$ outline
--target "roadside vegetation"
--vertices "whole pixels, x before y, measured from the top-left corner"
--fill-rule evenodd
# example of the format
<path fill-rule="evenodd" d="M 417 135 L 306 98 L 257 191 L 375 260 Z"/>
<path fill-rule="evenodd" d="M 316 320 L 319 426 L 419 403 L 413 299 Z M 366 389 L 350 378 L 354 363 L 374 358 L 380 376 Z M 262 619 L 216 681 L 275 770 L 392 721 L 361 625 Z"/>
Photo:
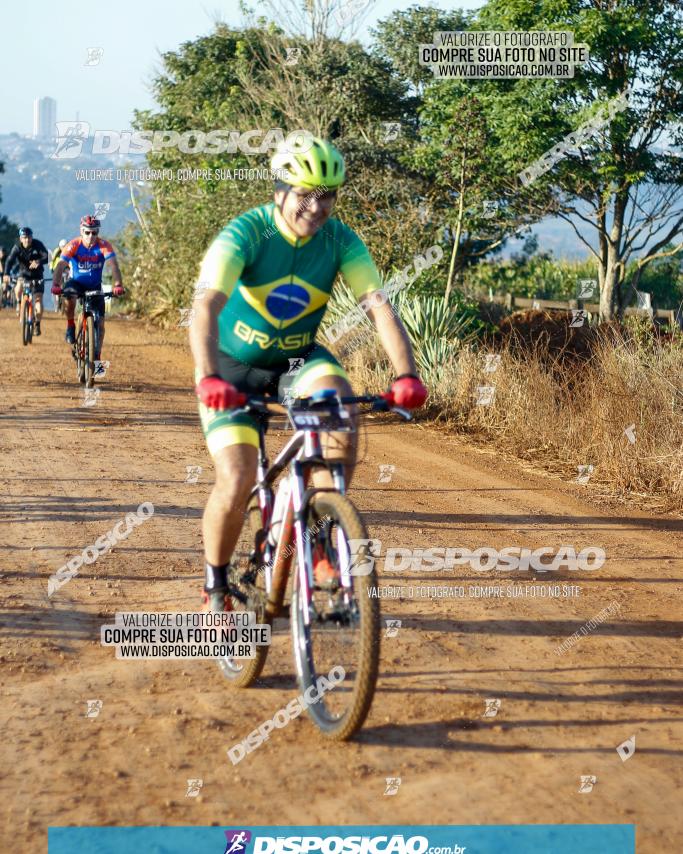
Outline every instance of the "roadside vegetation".
<path fill-rule="evenodd" d="M 593 465 L 591 480 L 625 492 L 657 493 L 668 506 L 681 508 L 683 353 L 678 332 L 664 337 L 649 324 L 621 320 L 639 291 L 651 294 L 653 308 L 677 309 L 682 302 L 683 160 L 678 154 L 683 138 L 683 84 L 677 70 L 683 46 L 683 14 L 678 3 L 661 0 L 645 9 L 624 0 L 598 11 L 581 0 L 490 2 L 474 13 L 416 5 L 382 19 L 367 46 L 357 40 L 338 0 L 307 4 L 300 11 L 264 0 L 257 14 L 244 8 L 242 25 L 217 23 L 214 32 L 164 54 L 153 87 L 157 108 L 135 114 L 135 129 L 183 131 L 305 129 L 333 139 L 347 158 L 349 180 L 339 197 L 336 214 L 361 235 L 387 280 L 436 245 L 442 250 L 441 262 L 423 272 L 393 300 L 415 346 L 419 366 L 431 391 L 427 417 L 575 478 L 578 465 Z M 181 310 L 189 306 L 201 256 L 217 232 L 232 217 L 271 198 L 273 185 L 266 180 L 157 181 L 130 191 L 137 220 L 120 238 L 130 309 L 167 327 L 177 327 Z M 589 43 L 591 60 L 569 80 L 439 80 L 417 60 L 417 45 L 431 42 L 434 31 L 520 29 L 572 30 L 576 42 Z M 568 316 L 529 312 L 511 317 L 490 299 L 504 293 L 541 299 L 573 300 L 581 279 L 597 281 L 600 312 L 585 329 L 570 329 Z M 391 373 L 366 318 L 334 344 L 360 386 L 377 390 L 387 385 Z M 628 104 L 588 140 L 531 183 L 521 186 L 518 173 L 628 90 Z M 173 147 L 148 155 L 154 170 L 267 168 L 270 153 L 184 153 Z M 558 260 L 537 244 L 530 227 L 551 216 L 574 228 L 586 260 Z M 341 282 L 326 318 L 327 327 L 354 307 Z M 477 387 L 496 385 L 490 404 L 477 404 Z M 501 356 L 495 374 L 483 371 L 485 354 Z M 504 251 L 516 237 L 516 255 Z M 633 424 L 634 443 L 623 432 Z"/>
<path fill-rule="evenodd" d="M 428 408 L 420 420 L 502 450 L 571 482 L 587 475 L 586 486 L 623 496 L 656 497 L 660 510 L 683 511 L 683 334 L 656 335 L 649 322 L 631 318 L 623 327 L 616 324 L 571 329 L 566 314 L 535 311 L 513 314 L 495 333 L 455 347 L 450 339 L 426 343 L 418 331 L 408 326 L 430 394 Z M 357 388 L 377 392 L 387 389 L 393 374 L 376 336 L 371 333 L 349 351 L 341 340 L 336 347 Z"/>

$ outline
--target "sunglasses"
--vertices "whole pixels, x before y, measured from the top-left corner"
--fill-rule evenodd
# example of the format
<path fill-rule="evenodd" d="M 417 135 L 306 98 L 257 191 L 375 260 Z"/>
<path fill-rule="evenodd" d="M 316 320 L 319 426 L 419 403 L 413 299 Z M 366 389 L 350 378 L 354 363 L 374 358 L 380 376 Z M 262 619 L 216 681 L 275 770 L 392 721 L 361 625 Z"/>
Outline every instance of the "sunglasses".
<path fill-rule="evenodd" d="M 327 191 L 321 194 L 313 191 L 294 193 L 297 199 L 300 199 L 299 205 L 305 207 L 314 201 L 318 201 L 324 204 L 328 204 L 337 198 L 337 193 L 336 189 L 331 191 Z"/>
<path fill-rule="evenodd" d="M 91 230 L 83 229 L 83 234 L 87 236 L 88 236 L 92 235 L 97 236 L 99 232 L 98 230 Z"/>

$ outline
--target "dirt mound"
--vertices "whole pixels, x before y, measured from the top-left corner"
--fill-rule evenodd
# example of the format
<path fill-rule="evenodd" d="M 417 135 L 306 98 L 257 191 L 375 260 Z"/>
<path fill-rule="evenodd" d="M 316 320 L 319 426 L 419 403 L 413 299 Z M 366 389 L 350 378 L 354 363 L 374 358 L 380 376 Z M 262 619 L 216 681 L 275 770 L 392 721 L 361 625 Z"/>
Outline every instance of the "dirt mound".
<path fill-rule="evenodd" d="M 572 326 L 573 315 L 569 311 L 527 310 L 513 313 L 499 322 L 497 332 L 492 335 L 492 343 L 498 349 L 507 349 L 519 355 L 534 354 L 539 357 L 552 360 L 586 360 L 590 358 L 598 345 L 607 338 L 616 341 L 623 341 L 623 332 L 617 324 L 602 324 L 592 327 L 586 320 L 581 326 Z"/>

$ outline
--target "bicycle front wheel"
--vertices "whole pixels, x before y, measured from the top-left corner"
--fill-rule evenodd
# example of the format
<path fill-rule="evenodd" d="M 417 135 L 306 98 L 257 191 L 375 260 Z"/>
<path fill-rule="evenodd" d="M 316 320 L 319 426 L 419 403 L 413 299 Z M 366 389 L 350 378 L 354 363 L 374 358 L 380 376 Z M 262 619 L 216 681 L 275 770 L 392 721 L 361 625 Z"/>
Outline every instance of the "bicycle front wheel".
<path fill-rule="evenodd" d="M 299 687 L 306 701 L 308 714 L 325 737 L 336 740 L 348 740 L 359 730 L 368 714 L 373 698 L 378 674 L 380 643 L 380 621 L 378 599 L 371 593 L 376 592 L 377 582 L 374 566 L 367 574 L 350 576 L 348 586 L 342 585 L 342 563 L 349 560 L 351 541 L 367 541 L 367 532 L 356 509 L 346 497 L 334 492 L 322 492 L 313 495 L 306 511 L 306 534 L 311 543 L 314 583 L 308 603 L 302 589 L 300 567 L 296 573 L 291 608 L 294 651 Z M 305 616 L 308 609 L 308 624 Z"/>

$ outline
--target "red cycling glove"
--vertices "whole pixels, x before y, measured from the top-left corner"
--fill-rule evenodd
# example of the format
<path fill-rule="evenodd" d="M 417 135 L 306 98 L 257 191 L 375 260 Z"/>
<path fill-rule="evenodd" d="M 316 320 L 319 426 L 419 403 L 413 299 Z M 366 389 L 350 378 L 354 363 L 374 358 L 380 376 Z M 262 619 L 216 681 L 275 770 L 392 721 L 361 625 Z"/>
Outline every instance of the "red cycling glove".
<path fill-rule="evenodd" d="M 246 395 L 240 392 L 231 384 L 225 381 L 217 375 L 210 375 L 203 378 L 198 384 L 194 390 L 204 405 L 211 409 L 221 410 L 233 408 L 246 402 Z"/>
<path fill-rule="evenodd" d="M 119 297 L 123 296 L 125 294 L 125 290 L 124 289 L 121 285 L 118 285 L 113 287 L 113 291 L 112 292 L 114 296 Z"/>
<path fill-rule="evenodd" d="M 415 409 L 421 407 L 424 403 L 427 397 L 427 390 L 419 378 L 413 375 L 402 375 L 393 382 L 390 388 L 389 392 L 383 395 L 390 404 L 407 409 Z"/>
<path fill-rule="evenodd" d="M 62 289 L 59 285 L 53 284 L 51 288 L 51 293 L 54 295 L 59 295 L 62 293 Z"/>

